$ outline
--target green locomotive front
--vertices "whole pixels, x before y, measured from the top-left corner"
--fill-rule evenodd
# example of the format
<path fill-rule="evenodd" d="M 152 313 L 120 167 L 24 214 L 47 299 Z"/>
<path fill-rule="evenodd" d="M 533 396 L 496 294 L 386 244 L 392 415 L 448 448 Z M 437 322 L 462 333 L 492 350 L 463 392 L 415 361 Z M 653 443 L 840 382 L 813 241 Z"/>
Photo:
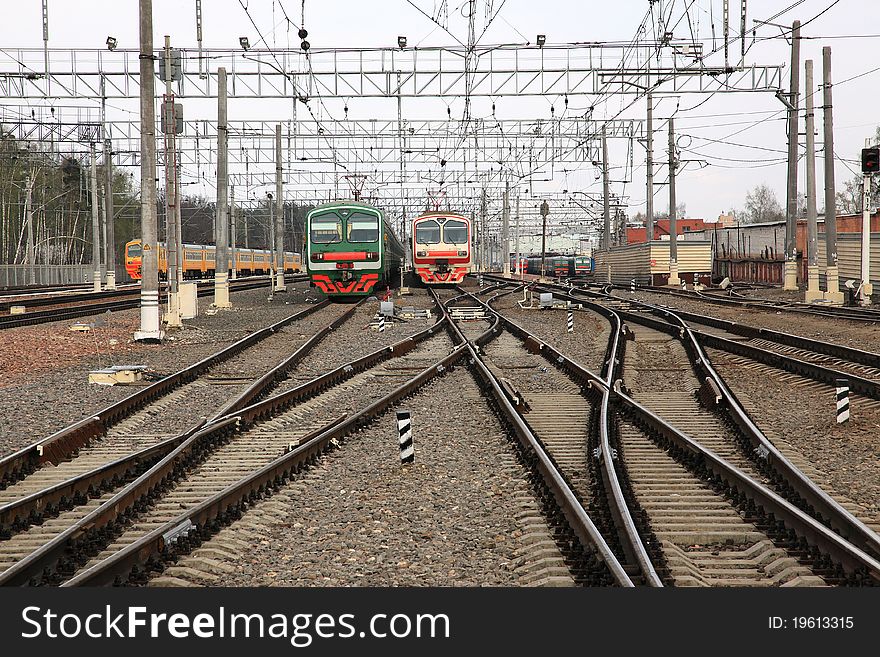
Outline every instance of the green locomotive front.
<path fill-rule="evenodd" d="M 312 209 L 307 216 L 307 267 L 311 282 L 329 296 L 362 296 L 371 294 L 374 290 L 389 287 L 399 274 L 405 251 L 379 209 L 360 202 L 345 201 L 325 204 Z"/>

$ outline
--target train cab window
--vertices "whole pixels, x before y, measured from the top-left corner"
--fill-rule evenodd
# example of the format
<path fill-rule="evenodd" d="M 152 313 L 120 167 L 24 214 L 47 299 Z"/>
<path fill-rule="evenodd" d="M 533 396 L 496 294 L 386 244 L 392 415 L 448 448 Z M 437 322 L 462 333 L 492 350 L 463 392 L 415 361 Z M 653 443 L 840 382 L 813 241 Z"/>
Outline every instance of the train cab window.
<path fill-rule="evenodd" d="M 313 243 L 322 244 L 328 244 L 342 242 L 342 221 L 336 214 L 324 214 L 323 215 L 313 216 L 310 222 L 311 226 L 311 231 L 310 238 Z"/>
<path fill-rule="evenodd" d="M 468 236 L 467 225 L 461 221 L 450 219 L 444 224 L 443 229 L 444 242 L 454 244 L 466 244 L 468 240 Z"/>
<path fill-rule="evenodd" d="M 422 221 L 422 222 L 416 225 L 415 230 L 415 242 L 423 244 L 436 244 L 440 242 L 440 226 L 434 219 Z"/>
<path fill-rule="evenodd" d="M 127 254 L 129 258 L 137 258 L 142 256 L 142 248 L 141 244 L 129 244 L 127 250 Z"/>
<path fill-rule="evenodd" d="M 347 222 L 347 238 L 349 242 L 361 243 L 366 242 L 376 242 L 379 238 L 379 233 L 378 216 L 355 212 L 348 217 Z"/>

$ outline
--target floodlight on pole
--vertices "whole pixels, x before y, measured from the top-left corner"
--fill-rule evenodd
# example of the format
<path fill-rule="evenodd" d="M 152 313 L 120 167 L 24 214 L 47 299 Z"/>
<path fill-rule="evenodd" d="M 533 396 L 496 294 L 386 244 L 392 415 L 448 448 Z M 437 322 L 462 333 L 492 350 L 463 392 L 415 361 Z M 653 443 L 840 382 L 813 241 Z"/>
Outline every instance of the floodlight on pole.
<path fill-rule="evenodd" d="M 537 44 L 539 47 L 543 47 L 545 45 L 546 41 L 546 35 L 542 34 L 538 34 L 536 40 Z"/>
<path fill-rule="evenodd" d="M 398 36 L 397 41 L 399 48 L 402 49 L 406 48 L 407 42 L 407 37 L 405 36 Z"/>
<path fill-rule="evenodd" d="M 242 49 L 246 51 L 249 50 L 250 46 L 248 37 L 244 36 L 243 36 L 239 38 L 239 42 Z"/>
<path fill-rule="evenodd" d="M 108 50 L 112 51 L 116 49 L 118 43 L 116 38 L 112 36 L 108 36 L 106 40 L 106 43 Z"/>

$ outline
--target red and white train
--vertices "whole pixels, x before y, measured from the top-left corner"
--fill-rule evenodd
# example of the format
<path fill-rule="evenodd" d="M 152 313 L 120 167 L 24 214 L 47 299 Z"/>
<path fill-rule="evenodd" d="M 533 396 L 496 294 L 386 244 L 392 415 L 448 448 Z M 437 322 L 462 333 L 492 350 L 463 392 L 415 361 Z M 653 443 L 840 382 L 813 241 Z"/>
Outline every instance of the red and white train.
<path fill-rule="evenodd" d="M 414 270 L 423 284 L 430 285 L 460 284 L 472 267 L 472 227 L 470 218 L 453 213 L 436 211 L 425 213 L 414 219 L 412 233 L 413 238 L 412 249 Z"/>

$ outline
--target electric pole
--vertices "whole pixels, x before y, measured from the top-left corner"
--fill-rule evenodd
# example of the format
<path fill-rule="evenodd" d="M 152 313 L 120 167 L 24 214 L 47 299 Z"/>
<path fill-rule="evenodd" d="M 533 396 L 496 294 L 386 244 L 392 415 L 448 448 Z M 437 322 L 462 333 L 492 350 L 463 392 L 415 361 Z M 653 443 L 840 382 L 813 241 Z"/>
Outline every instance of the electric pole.
<path fill-rule="evenodd" d="M 231 272 L 231 277 L 233 280 L 237 279 L 237 256 L 236 252 L 237 248 L 237 230 L 235 210 L 235 205 L 234 184 L 230 188 L 230 199 L 229 214 L 231 238 L 231 259 L 232 263 Z"/>
<path fill-rule="evenodd" d="M 805 61 L 805 97 L 806 111 L 805 116 L 806 124 L 806 175 L 807 229 L 807 260 L 808 272 L 805 299 L 808 303 L 823 298 L 819 285 L 818 251 L 818 232 L 816 198 L 816 188 L 814 118 L 813 85 L 813 61 L 809 59 Z"/>
<path fill-rule="evenodd" d="M 871 303 L 871 298 L 873 291 L 873 287 L 870 281 L 870 244 L 871 240 L 870 227 L 870 194 L 872 173 L 867 172 L 863 168 L 863 201 L 861 245 L 861 292 L 860 305 L 868 307 Z"/>
<path fill-rule="evenodd" d="M 479 238 L 480 248 L 478 252 L 480 264 L 479 269 L 480 272 L 485 271 L 486 255 L 485 228 L 485 224 L 487 220 L 487 200 L 485 187 L 483 187 L 481 200 L 480 219 Z"/>
<path fill-rule="evenodd" d="M 679 286 L 681 282 L 678 274 L 677 251 L 676 193 L 676 184 L 675 180 L 677 163 L 675 153 L 674 120 L 671 116 L 669 122 L 669 135 L 668 139 L 669 159 L 669 252 L 669 273 L 668 286 Z"/>
<path fill-rule="evenodd" d="M 601 135 L 602 151 L 603 200 L 603 239 L 602 246 L 605 253 L 607 276 L 607 282 L 611 283 L 611 263 L 610 259 L 611 231 L 610 194 L 609 188 L 610 184 L 609 177 L 608 157 L 606 129 L 603 124 Z"/>
<path fill-rule="evenodd" d="M 177 178 L 175 98 L 173 88 L 173 71 L 172 52 L 170 44 L 170 36 L 166 35 L 164 39 L 164 72 L 165 92 L 162 103 L 165 168 L 165 211 L 166 237 L 165 241 L 166 269 L 168 285 L 167 310 L 164 320 L 169 328 L 182 328 L 179 288 L 178 269 L 182 263 L 178 247 L 177 224 L 177 211 L 179 200 Z"/>
<path fill-rule="evenodd" d="M 157 223 L 155 200 L 156 195 L 155 108 L 152 13 L 152 0 L 139 0 L 140 63 L 141 177 L 141 212 L 142 272 L 140 328 L 134 335 L 135 340 L 158 341 L 165 336 L 160 328 L 159 301 Z M 109 149 L 105 140 L 105 159 L 109 161 Z M 106 217 L 108 225 L 112 224 L 112 215 Z M 112 196 L 112 188 L 107 188 L 107 196 Z M 110 276 L 111 264 L 108 260 L 108 280 Z M 108 230 L 108 239 L 112 231 Z"/>
<path fill-rule="evenodd" d="M 646 233 L 646 242 L 650 243 L 653 239 L 654 232 L 653 227 L 653 219 L 654 215 L 653 202 L 653 109 L 652 92 L 647 92 L 647 146 L 646 169 L 646 217 L 645 221 Z"/>
<path fill-rule="evenodd" d="M 546 245 L 546 237 L 547 217 L 549 214 L 549 204 L 545 201 L 543 201 L 540 207 L 540 212 L 542 216 L 542 231 L 541 278 L 543 279 L 545 275 Z"/>
<path fill-rule="evenodd" d="M 106 273 L 106 290 L 116 290 L 116 262 L 115 241 L 112 172 L 112 148 L 110 139 L 106 138 L 104 142 L 105 206 L 105 216 L 106 234 L 105 251 Z M 153 119 L 155 122 L 155 110 L 152 108 Z M 152 58 L 149 65 L 152 69 Z M 154 87 L 151 79 L 150 87 Z M 154 145 L 151 152 L 155 152 Z M 155 134 L 155 127 L 152 132 Z M 155 175 L 155 165 L 153 171 Z"/>
<path fill-rule="evenodd" d="M 228 172 L 228 129 L 227 106 L 227 77 L 225 68 L 219 67 L 218 72 L 218 140 L 217 196 L 215 223 L 215 283 L 214 306 L 218 308 L 230 308 L 228 274 L 229 276 L 227 198 Z"/>
<path fill-rule="evenodd" d="M 844 300 L 843 294 L 839 289 L 837 242 L 835 177 L 832 96 L 831 47 L 823 47 L 823 54 L 824 163 L 825 197 L 825 229 L 826 251 L 826 297 L 830 302 L 842 305 Z"/>
<path fill-rule="evenodd" d="M 276 177 L 276 205 L 275 248 L 277 281 L 275 287 L 276 292 L 286 292 L 286 287 L 284 278 L 285 274 L 284 257 L 283 185 L 282 156 L 281 123 L 276 124 L 275 137 Z"/>
<path fill-rule="evenodd" d="M 28 283 L 31 285 L 36 285 L 35 241 L 34 238 L 33 215 L 33 203 L 32 198 L 35 181 L 35 172 L 29 176 L 26 185 L 25 209 L 24 211 L 27 224 L 27 241 L 26 246 L 28 269 Z"/>
<path fill-rule="evenodd" d="M 274 215 L 273 194 L 268 191 L 267 196 L 268 214 L 269 218 L 268 223 L 268 248 L 269 256 L 268 260 L 269 274 L 269 300 L 273 298 L 275 287 L 275 257 L 274 250 L 275 240 Z"/>
<path fill-rule="evenodd" d="M 786 222 L 784 290 L 797 290 L 797 243 L 796 239 L 797 221 L 797 176 L 798 154 L 798 116 L 799 94 L 800 28 L 800 21 L 794 21 L 792 28 L 792 51 L 790 91 L 788 102 L 788 157 Z"/>
<path fill-rule="evenodd" d="M 92 233 L 92 242 L 93 288 L 94 292 L 101 292 L 101 268 L 100 245 L 100 229 L 98 209 L 98 192 L 96 152 L 94 141 L 90 145 L 90 169 L 91 201 Z"/>
<path fill-rule="evenodd" d="M 502 267 L 503 274 L 505 278 L 510 278 L 510 269 L 509 218 L 510 213 L 509 192 L 509 182 L 506 182 L 505 190 L 503 199 L 502 222 L 502 256 L 503 260 Z"/>
<path fill-rule="evenodd" d="M 516 204 L 515 229 L 515 242 L 516 264 L 517 270 L 520 274 L 521 280 L 523 276 L 522 265 L 520 255 L 520 227 L 519 223 L 520 217 L 520 201 L 519 190 L 517 187 Z"/>

